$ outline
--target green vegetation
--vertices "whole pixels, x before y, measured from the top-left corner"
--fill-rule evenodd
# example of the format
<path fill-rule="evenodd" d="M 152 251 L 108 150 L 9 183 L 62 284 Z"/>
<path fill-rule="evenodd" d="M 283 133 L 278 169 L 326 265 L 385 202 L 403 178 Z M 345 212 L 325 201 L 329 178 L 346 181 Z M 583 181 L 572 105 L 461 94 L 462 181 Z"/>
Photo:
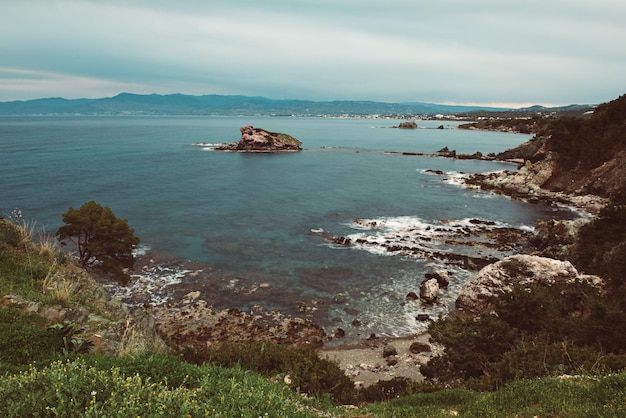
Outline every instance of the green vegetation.
<path fill-rule="evenodd" d="M 626 94 L 610 102 L 598 106 L 592 117 L 587 119 L 568 117 L 558 118 L 551 122 L 547 132 L 551 137 L 549 143 L 549 149 L 559 154 L 559 165 L 562 171 L 568 171 L 576 168 L 589 169 L 597 167 L 609 159 L 615 156 L 617 150 L 625 150 L 626 140 Z"/>
<path fill-rule="evenodd" d="M 268 377 L 279 375 L 284 377 L 295 390 L 315 396 L 331 395 L 334 400 L 341 403 L 349 403 L 354 400 L 354 384 L 335 363 L 326 359 L 322 359 L 311 349 L 305 349 L 259 341 L 250 343 L 226 343 L 218 348 L 199 350 L 188 348 L 183 354 L 183 358 L 196 364 L 208 363 L 228 367 L 239 365 L 244 368 L 257 371 Z"/>
<path fill-rule="evenodd" d="M 578 243 L 574 248 L 571 258 L 575 265 L 582 271 L 595 273 L 608 280 L 614 289 L 626 284 L 626 195 L 613 198 L 612 203 L 603 209 L 598 217 L 580 229 Z"/>
<path fill-rule="evenodd" d="M 63 345 L 63 340 L 55 333 L 48 328 L 48 324 L 44 318 L 33 314 L 25 314 L 14 308 L 6 307 L 0 309 L 0 373 L 16 371 L 32 362 L 42 363 L 53 360 Z"/>
<path fill-rule="evenodd" d="M 77 210 L 71 207 L 63 215 L 63 221 L 66 225 L 60 227 L 57 232 L 58 241 L 64 242 L 68 240 L 74 243 L 77 247 L 79 258 L 83 266 L 94 266 L 105 272 L 110 274 L 122 284 L 126 284 L 130 276 L 123 270 L 132 268 L 135 260 L 132 252 L 140 241 L 134 234 L 134 230 L 128 226 L 127 220 L 117 218 L 109 207 L 104 207 L 93 201 L 84 204 Z"/>
<path fill-rule="evenodd" d="M 290 135 L 282 133 L 272 133 L 274 134 L 287 145 L 294 147 L 299 147 L 302 145 L 302 141 L 299 140 Z"/>
<path fill-rule="evenodd" d="M 624 311 L 616 306 L 616 300 L 585 284 L 574 283 L 564 286 L 549 286 L 534 285 L 516 288 L 497 302 L 494 313 L 486 313 L 478 316 L 456 315 L 436 322 L 430 328 L 433 338 L 446 346 L 445 354 L 432 360 L 421 370 L 426 376 L 444 384 L 467 387 L 482 390 L 492 390 L 514 380 L 536 377 L 623 370 L 626 363 L 626 357 L 622 355 L 625 347 Z M 618 295 L 620 302 L 624 300 Z"/>
<path fill-rule="evenodd" d="M 261 416 L 284 417 L 319 417 L 318 407 L 329 409 L 330 405 L 316 399 L 305 400 L 283 384 L 273 383 L 259 375 L 239 367 L 225 368 L 207 365 L 196 366 L 194 375 L 181 385 L 173 385 L 166 374 L 157 379 L 138 373 L 132 374 L 106 361 L 106 367 L 99 367 L 99 363 L 89 365 L 83 358 L 56 361 L 45 367 L 39 368 L 33 367 L 19 374 L 0 378 L 0 396 L 3 400 L 0 410 L 0 415 L 8 417 L 40 416 L 91 417 L 109 416 L 224 417 L 256 417 Z M 189 370 L 189 366 L 174 358 L 163 358 L 173 379 Z M 137 358 L 136 362 L 141 370 L 142 360 Z"/>

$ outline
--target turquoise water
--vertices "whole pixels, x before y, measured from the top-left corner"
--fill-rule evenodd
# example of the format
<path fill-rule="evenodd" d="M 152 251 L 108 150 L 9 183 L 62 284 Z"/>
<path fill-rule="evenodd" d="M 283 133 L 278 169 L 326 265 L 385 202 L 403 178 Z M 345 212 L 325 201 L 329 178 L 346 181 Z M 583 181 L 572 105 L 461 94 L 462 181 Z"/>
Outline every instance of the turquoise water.
<path fill-rule="evenodd" d="M 429 225 L 440 222 L 479 218 L 517 227 L 531 227 L 537 219 L 572 216 L 566 210 L 512 200 L 462 188 L 447 180 L 456 174 L 516 168 L 510 164 L 413 156 L 389 153 L 396 152 L 432 153 L 446 146 L 461 153 L 498 152 L 516 146 L 530 137 L 524 135 L 452 129 L 457 124 L 444 122 L 445 130 L 435 129 L 441 122 L 421 122 L 418 130 L 391 129 L 399 120 L 361 119 L 234 117 L 41 117 L 1 117 L 0 213 L 7 216 L 15 206 L 20 208 L 25 218 L 36 220 L 39 227 L 53 233 L 61 225 L 61 213 L 92 199 L 111 208 L 118 217 L 127 218 L 145 248 L 173 253 L 180 258 L 209 265 L 213 274 L 252 284 L 264 283 L 283 291 L 276 298 L 268 297 L 253 301 L 267 307 L 296 312 L 298 300 L 330 300 L 340 294 L 347 300 L 343 305 L 325 304 L 324 312 L 332 326 L 342 326 L 349 318 L 346 307 L 359 311 L 359 319 L 366 324 L 354 333 L 378 332 L 399 335 L 415 331 L 414 314 L 423 308 L 402 303 L 407 292 L 416 290 L 425 272 L 437 266 L 437 261 L 378 252 L 364 247 L 342 247 L 325 242 L 315 231 L 324 231 L 331 235 L 354 236 L 363 233 L 352 223 L 357 217 L 394 222 L 402 227 L 417 222 Z M 241 154 L 214 152 L 206 144 L 237 141 L 240 127 L 248 124 L 274 131 L 288 133 L 303 141 L 304 152 L 283 154 Z M 435 310 L 447 310 L 456 288 L 470 273 L 457 270 L 451 292 Z M 207 292 L 217 292 L 183 275 L 181 281 Z M 425 170 L 440 170 L 450 175 L 436 176 Z M 248 297 L 241 307 L 253 302 Z"/>

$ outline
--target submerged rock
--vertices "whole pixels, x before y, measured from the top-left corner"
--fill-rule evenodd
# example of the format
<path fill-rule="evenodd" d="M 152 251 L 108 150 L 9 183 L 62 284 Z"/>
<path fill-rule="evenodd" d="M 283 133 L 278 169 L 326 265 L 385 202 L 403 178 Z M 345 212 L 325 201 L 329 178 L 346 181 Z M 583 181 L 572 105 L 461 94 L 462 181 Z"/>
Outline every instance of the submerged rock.
<path fill-rule="evenodd" d="M 240 142 L 225 144 L 215 149 L 222 151 L 257 152 L 270 152 L 293 151 L 300 151 L 302 143 L 301 141 L 287 134 L 271 132 L 260 128 L 256 128 L 252 126 L 244 126 L 240 128 L 242 136 Z"/>

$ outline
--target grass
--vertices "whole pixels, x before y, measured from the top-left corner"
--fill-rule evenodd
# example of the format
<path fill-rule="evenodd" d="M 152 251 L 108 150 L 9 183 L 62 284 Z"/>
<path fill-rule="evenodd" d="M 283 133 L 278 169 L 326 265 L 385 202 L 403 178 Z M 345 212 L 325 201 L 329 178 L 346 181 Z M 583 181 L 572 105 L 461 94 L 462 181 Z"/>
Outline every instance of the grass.
<path fill-rule="evenodd" d="M 61 348 L 62 341 L 49 330 L 47 321 L 39 316 L 31 314 L 25 314 L 14 308 L 0 308 L 0 375 L 6 372 L 15 371 L 33 362 L 49 362 L 55 358 L 57 350 Z"/>
<path fill-rule="evenodd" d="M 626 416 L 626 402 L 624 398 L 626 391 L 626 373 L 596 377 L 583 376 L 568 378 L 550 378 L 516 381 L 493 393 L 487 395 L 467 409 L 467 416 L 508 416 L 531 417 L 538 416 L 561 417 L 621 417 Z"/>
<path fill-rule="evenodd" d="M 132 373 L 132 368 L 127 361 L 124 369 L 105 361 L 106 367 L 101 364 L 88 364 L 82 357 L 73 360 L 57 361 L 44 368 L 31 368 L 21 373 L 0 378 L 0 397 L 4 400 L 0 406 L 0 415 L 8 417 L 38 416 L 93 417 L 107 416 L 226 417 L 310 417 L 329 416 L 324 411 L 334 408 L 318 399 L 304 399 L 281 383 L 273 383 L 260 375 L 237 366 L 226 368 L 204 365 L 195 367 L 194 377 L 179 385 L 173 384 L 164 375 L 153 379 L 150 373 Z M 176 369 L 176 360 L 165 358 L 165 363 Z M 135 359 L 137 365 L 145 364 L 146 358 Z M 188 371 L 188 366 L 183 366 L 179 359 L 178 364 Z"/>
<path fill-rule="evenodd" d="M 43 291 L 44 282 L 54 273 L 57 266 L 57 258 L 59 254 L 49 240 L 44 240 L 41 244 L 32 242 L 35 234 L 35 229 L 33 225 L 25 222 L 15 223 L 0 219 L 0 278 L 0 294 L 4 295 L 11 294 L 17 294 L 29 300 L 37 301 L 50 302 L 55 299 L 53 295 L 47 294 Z"/>
<path fill-rule="evenodd" d="M 581 376 L 565 378 L 542 378 L 516 381 L 494 392 L 482 393 L 457 389 L 415 394 L 363 408 L 360 412 L 372 417 L 388 417 L 392 416 L 413 417 L 543 417 L 626 417 L 626 402 L 624 398 L 626 391 L 626 373 L 604 376 Z"/>

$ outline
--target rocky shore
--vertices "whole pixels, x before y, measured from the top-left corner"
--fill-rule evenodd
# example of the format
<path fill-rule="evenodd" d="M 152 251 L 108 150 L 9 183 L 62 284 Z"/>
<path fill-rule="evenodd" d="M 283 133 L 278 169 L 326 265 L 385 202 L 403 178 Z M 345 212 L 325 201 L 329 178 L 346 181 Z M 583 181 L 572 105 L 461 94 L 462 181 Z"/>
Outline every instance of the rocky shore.
<path fill-rule="evenodd" d="M 552 204 L 558 204 L 570 206 L 581 211 L 583 215 L 592 216 L 597 215 L 600 209 L 606 205 L 609 199 L 591 194 L 575 194 L 558 191 L 553 191 L 542 187 L 552 176 L 555 168 L 553 163 L 549 158 L 532 164 L 528 159 L 515 171 L 510 170 L 498 172 L 467 175 L 462 178 L 466 186 L 478 188 L 500 194 L 533 202 L 543 201 Z"/>

